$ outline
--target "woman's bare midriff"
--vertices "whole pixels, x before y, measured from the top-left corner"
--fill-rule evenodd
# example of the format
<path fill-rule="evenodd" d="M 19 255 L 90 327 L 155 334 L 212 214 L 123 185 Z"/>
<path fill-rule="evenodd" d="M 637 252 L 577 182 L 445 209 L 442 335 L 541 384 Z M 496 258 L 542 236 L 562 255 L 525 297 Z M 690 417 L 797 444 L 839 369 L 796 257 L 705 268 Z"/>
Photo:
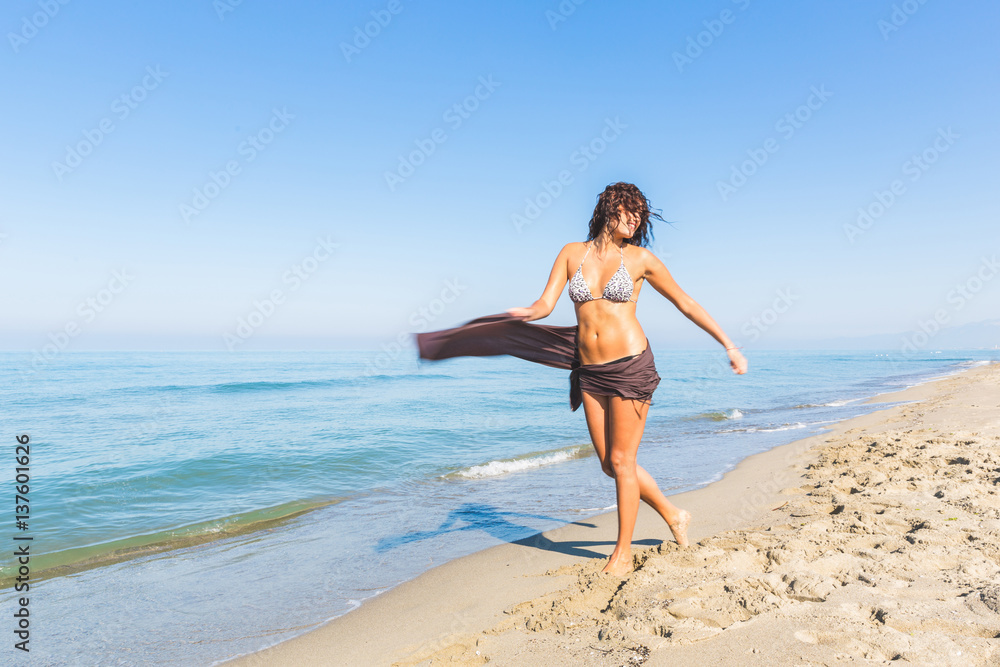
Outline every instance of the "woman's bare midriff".
<path fill-rule="evenodd" d="M 576 312 L 578 323 L 578 337 L 577 342 L 581 364 L 601 364 L 641 353 L 645 350 L 647 343 L 646 337 L 635 315 L 636 307 L 634 302 L 618 303 L 601 299 L 576 304 Z"/>

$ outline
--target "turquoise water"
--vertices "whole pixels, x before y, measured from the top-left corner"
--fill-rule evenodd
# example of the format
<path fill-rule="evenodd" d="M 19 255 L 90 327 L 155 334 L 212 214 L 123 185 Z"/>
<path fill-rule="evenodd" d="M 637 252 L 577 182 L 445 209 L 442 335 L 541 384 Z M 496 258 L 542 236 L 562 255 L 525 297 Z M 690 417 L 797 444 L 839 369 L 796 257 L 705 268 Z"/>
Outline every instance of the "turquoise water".
<path fill-rule="evenodd" d="M 386 365 L 375 351 L 288 353 L 66 353 L 35 369 L 25 354 L 1 353 L 0 418 L 12 453 L 15 434 L 31 437 L 32 594 L 45 603 L 32 622 L 32 660 L 35 664 L 192 664 L 207 664 L 266 646 L 308 630 L 370 597 L 449 559 L 614 508 L 614 488 L 591 453 L 583 413 L 568 410 L 568 373 L 507 357 L 420 363 L 409 350 Z M 734 376 L 720 352 L 653 350 L 662 381 L 650 410 L 639 460 L 669 494 L 707 484 L 750 454 L 821 431 L 826 424 L 872 410 L 861 400 L 995 359 L 997 351 L 942 352 L 902 358 L 867 352 L 754 352 L 749 375 Z M 10 559 L 3 561 L 5 609 L 13 598 Z M 4 472 L 8 507 L 13 507 L 13 457 Z"/>

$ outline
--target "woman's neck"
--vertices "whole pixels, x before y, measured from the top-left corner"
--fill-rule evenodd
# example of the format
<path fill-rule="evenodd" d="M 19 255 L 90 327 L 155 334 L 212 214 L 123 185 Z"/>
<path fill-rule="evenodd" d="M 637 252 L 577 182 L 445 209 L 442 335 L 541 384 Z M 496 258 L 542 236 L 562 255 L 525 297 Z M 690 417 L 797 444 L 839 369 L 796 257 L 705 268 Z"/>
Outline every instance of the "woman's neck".
<path fill-rule="evenodd" d="M 622 249 L 624 245 L 624 237 L 620 238 L 617 238 L 609 236 L 602 236 L 594 240 L 595 249 L 599 254 L 603 254 L 612 247 L 616 249 Z"/>

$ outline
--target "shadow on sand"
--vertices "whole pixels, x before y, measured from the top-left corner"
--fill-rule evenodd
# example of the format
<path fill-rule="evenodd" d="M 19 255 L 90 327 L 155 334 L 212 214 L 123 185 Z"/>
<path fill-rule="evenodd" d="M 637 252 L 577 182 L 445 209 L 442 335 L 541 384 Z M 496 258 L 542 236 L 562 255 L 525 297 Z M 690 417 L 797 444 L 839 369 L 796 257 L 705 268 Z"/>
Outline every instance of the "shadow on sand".
<path fill-rule="evenodd" d="M 505 511 L 489 505 L 471 503 L 467 503 L 451 511 L 439 527 L 431 530 L 419 531 L 381 539 L 376 547 L 376 551 L 383 552 L 413 542 L 432 538 L 449 533 L 463 531 L 483 531 L 499 540 L 510 542 L 512 536 L 535 530 L 527 526 L 512 522 L 508 518 L 529 518 L 557 522 L 564 521 L 557 518 L 542 515 Z M 571 522 L 575 525 L 594 527 L 593 523 Z"/>
<path fill-rule="evenodd" d="M 497 539 L 514 544 L 586 558 L 606 558 L 606 555 L 586 548 L 604 545 L 614 545 L 615 541 L 569 541 L 555 542 L 538 533 L 516 540 L 510 540 L 511 536 L 521 534 L 535 529 L 513 522 L 510 518 L 530 518 L 558 522 L 563 521 L 557 518 L 533 514 L 505 511 L 489 505 L 468 503 L 451 511 L 441 525 L 435 529 L 408 533 L 381 539 L 376 546 L 376 551 L 381 553 L 406 544 L 460 531 L 483 531 Z M 647 539 L 633 542 L 634 545 L 650 546 L 659 544 L 661 540 Z M 581 522 L 569 522 L 573 525 L 594 528 L 596 524 Z"/>
<path fill-rule="evenodd" d="M 613 540 L 607 541 L 561 541 L 557 542 L 550 540 L 540 533 L 511 543 L 536 548 L 542 550 L 555 552 L 582 558 L 599 558 L 604 559 L 608 558 L 608 553 L 599 553 L 585 547 L 613 546 L 617 543 Z M 654 546 L 661 544 L 664 540 L 654 539 L 644 539 L 632 541 L 633 547 L 640 546 Z"/>

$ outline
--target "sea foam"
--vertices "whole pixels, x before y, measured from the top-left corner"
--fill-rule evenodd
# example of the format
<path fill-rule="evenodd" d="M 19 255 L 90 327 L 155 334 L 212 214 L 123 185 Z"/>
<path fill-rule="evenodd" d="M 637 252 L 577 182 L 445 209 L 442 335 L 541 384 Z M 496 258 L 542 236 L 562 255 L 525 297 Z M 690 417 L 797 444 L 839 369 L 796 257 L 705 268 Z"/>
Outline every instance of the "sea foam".
<path fill-rule="evenodd" d="M 464 469 L 447 476 L 453 477 L 477 479 L 495 477 L 512 473 L 525 471 L 566 462 L 589 456 L 593 449 L 589 446 L 576 446 L 548 452 L 538 452 L 515 458 L 496 460 Z"/>

